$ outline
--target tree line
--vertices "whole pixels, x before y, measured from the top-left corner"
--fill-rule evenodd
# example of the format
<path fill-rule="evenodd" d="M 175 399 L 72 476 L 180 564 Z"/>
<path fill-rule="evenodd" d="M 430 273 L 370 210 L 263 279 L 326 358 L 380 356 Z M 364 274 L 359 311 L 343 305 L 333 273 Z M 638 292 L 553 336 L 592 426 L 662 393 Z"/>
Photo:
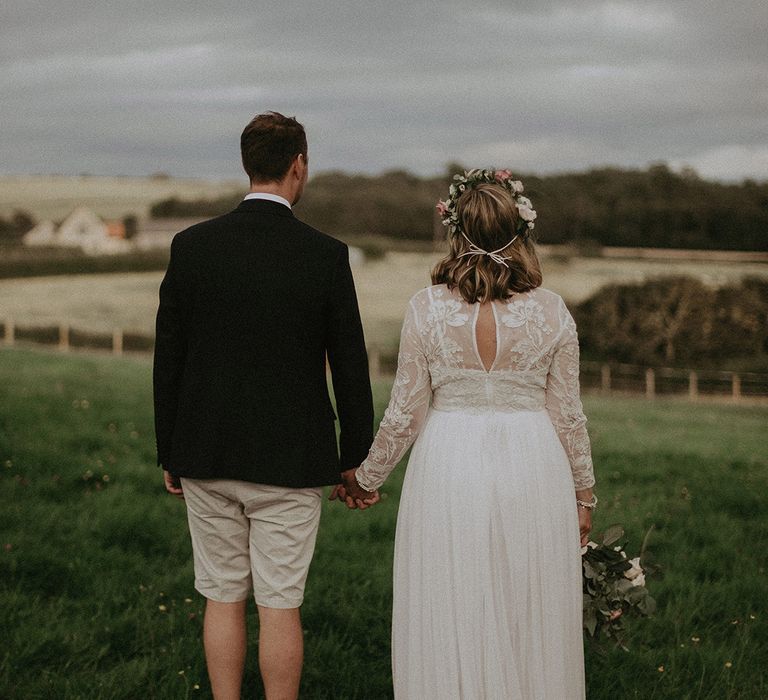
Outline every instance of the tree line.
<path fill-rule="evenodd" d="M 573 309 L 584 359 L 656 366 L 768 371 L 768 280 L 748 277 L 739 283 L 717 288 L 708 287 L 697 279 L 681 276 L 653 279 L 637 284 L 612 284 L 601 288 L 591 297 Z"/>
<path fill-rule="evenodd" d="M 514 175 L 522 179 L 538 213 L 536 231 L 539 242 L 551 244 L 570 243 L 587 248 L 594 245 L 768 251 L 768 183 L 748 180 L 735 185 L 704 180 L 689 169 L 677 174 L 661 163 L 642 170 L 598 168 L 586 172 L 543 176 L 521 173 Z M 435 202 L 446 196 L 452 174 L 465 169 L 456 163 L 443 176 L 421 177 L 405 171 L 393 171 L 375 176 L 326 171 L 313 177 L 295 211 L 301 218 L 317 228 L 342 237 L 376 235 L 398 239 L 431 240 L 441 228 L 436 223 Z M 156 203 L 150 210 L 153 217 L 214 216 L 232 209 L 240 201 L 240 194 L 216 199 L 191 201 L 172 198 Z"/>

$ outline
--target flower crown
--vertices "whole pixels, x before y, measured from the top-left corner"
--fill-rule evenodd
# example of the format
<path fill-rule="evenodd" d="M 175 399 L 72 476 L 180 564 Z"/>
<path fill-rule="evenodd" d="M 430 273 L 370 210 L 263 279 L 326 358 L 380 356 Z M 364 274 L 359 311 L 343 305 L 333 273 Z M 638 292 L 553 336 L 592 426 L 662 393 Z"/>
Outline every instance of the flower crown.
<path fill-rule="evenodd" d="M 473 169 L 453 176 L 454 182 L 449 186 L 449 197 L 445 201 L 439 200 L 436 207 L 442 219 L 442 223 L 449 228 L 451 234 L 461 233 L 459 220 L 457 212 L 457 202 L 460 196 L 468 189 L 483 183 L 499 184 L 506 188 L 510 193 L 516 205 L 520 219 L 526 223 L 518 234 L 526 233 L 534 228 L 534 221 L 537 215 L 529 198 L 522 195 L 523 187 L 522 182 L 518 180 L 512 180 L 512 174 L 510 170 Z"/>

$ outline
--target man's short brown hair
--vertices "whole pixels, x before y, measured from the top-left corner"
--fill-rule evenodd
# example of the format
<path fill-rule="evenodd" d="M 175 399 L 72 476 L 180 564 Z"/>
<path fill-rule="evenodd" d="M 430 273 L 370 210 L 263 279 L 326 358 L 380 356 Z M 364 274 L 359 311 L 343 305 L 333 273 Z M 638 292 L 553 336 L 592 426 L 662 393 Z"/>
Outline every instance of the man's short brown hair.
<path fill-rule="evenodd" d="M 307 152 L 307 142 L 304 127 L 293 117 L 287 117 L 279 113 L 272 111 L 255 116 L 241 134 L 241 151 L 243 166 L 252 182 L 269 182 L 282 180 L 288 171 L 293 160 L 300 154 L 306 158 Z"/>

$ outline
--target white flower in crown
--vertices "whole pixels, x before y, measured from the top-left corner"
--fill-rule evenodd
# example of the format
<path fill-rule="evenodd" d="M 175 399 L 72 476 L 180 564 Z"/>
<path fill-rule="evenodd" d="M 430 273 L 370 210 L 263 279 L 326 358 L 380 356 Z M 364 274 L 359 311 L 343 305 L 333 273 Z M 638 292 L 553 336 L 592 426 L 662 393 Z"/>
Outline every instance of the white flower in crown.
<path fill-rule="evenodd" d="M 533 228 L 532 224 L 535 219 L 537 215 L 536 211 L 525 205 L 518 204 L 517 208 L 520 218 L 529 223 L 529 228 Z"/>
<path fill-rule="evenodd" d="M 519 216 L 525 226 L 520 228 L 529 232 L 534 228 L 534 222 L 537 216 L 529 198 L 522 196 L 523 186 L 521 180 L 513 180 L 511 171 L 506 169 L 493 170 L 489 169 L 474 169 L 453 176 L 454 182 L 450 184 L 448 197 L 445 201 L 439 200 L 436 206 L 443 225 L 448 226 L 451 234 L 458 233 L 460 225 L 457 213 L 457 203 L 459 196 L 468 189 L 482 183 L 492 183 L 501 185 L 509 191 L 517 207 Z"/>

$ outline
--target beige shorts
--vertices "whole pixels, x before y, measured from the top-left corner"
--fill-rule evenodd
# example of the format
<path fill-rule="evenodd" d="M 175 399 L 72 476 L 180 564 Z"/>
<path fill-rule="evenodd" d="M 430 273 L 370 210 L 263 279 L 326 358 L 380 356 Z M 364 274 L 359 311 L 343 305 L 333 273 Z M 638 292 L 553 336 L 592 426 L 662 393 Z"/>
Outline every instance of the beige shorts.
<path fill-rule="evenodd" d="M 195 587 L 204 597 L 221 602 L 236 602 L 246 599 L 252 591 L 257 605 L 273 608 L 296 608 L 302 604 L 307 573 L 313 554 L 320 517 L 322 488 L 295 489 L 226 479 L 206 480 L 181 478 L 185 499 L 194 558 Z"/>

